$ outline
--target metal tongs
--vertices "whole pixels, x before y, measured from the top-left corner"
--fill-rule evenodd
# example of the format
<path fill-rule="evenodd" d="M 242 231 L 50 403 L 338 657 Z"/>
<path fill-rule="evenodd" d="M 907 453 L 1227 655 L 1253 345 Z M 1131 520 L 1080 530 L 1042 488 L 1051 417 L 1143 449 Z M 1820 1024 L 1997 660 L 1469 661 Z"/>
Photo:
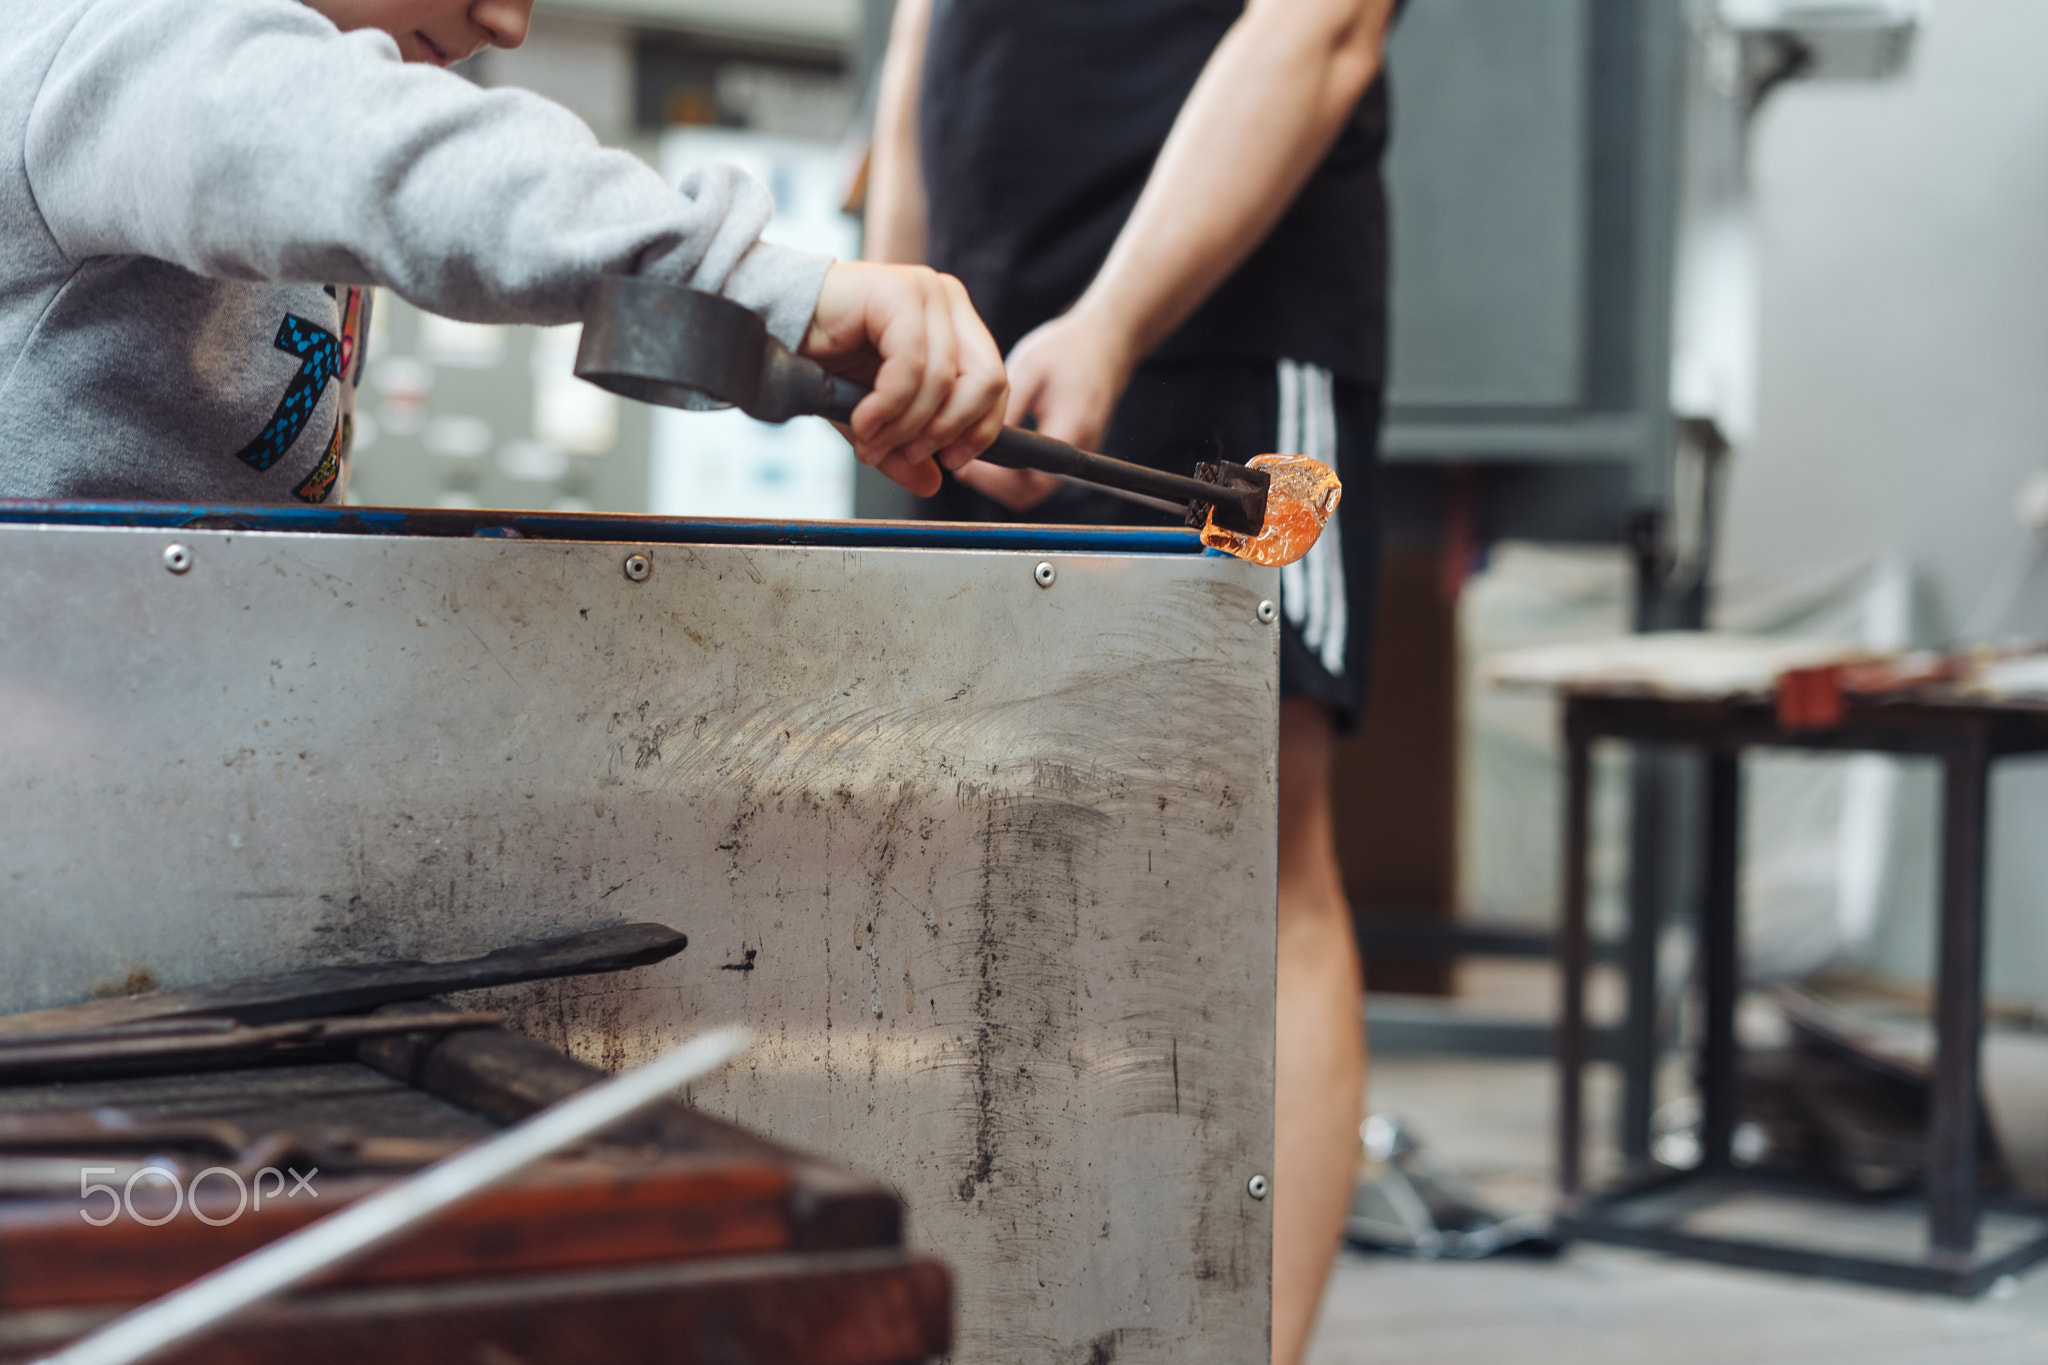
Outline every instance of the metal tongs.
<path fill-rule="evenodd" d="M 870 390 L 788 350 L 750 309 L 713 294 L 642 277 L 608 276 L 601 281 L 585 322 L 574 373 L 605 389 L 640 401 L 691 410 L 737 407 L 758 420 L 780 423 L 805 414 L 845 422 Z M 1223 461 L 1198 463 L 1191 478 L 1092 453 L 1031 431 L 1007 426 L 980 458 L 992 464 L 1045 472 L 1183 507 L 1191 527 L 1210 524 L 1254 538 L 1265 529 L 1270 476 L 1266 471 Z"/>

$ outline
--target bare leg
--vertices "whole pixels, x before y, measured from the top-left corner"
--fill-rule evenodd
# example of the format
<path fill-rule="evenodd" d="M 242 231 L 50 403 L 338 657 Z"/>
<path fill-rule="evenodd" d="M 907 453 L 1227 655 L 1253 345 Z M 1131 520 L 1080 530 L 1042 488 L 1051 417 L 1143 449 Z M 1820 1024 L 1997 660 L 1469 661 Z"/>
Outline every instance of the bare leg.
<path fill-rule="evenodd" d="M 1304 1352 L 1336 1250 L 1353 1183 L 1364 1085 L 1365 1052 L 1360 1011 L 1362 975 L 1334 843 L 1330 790 L 1333 732 L 1329 713 L 1318 701 L 1291 697 L 1281 707 L 1279 786 L 1278 931 L 1275 1110 L 1273 1365 L 1296 1365 Z"/>

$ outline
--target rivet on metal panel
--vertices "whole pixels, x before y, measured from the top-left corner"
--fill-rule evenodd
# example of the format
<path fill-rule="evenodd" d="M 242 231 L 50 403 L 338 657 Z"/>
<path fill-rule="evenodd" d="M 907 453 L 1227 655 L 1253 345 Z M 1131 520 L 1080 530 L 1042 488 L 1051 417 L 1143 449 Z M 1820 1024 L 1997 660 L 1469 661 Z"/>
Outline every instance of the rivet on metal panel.
<path fill-rule="evenodd" d="M 1264 1200 L 1269 1190 L 1269 1183 L 1267 1177 L 1262 1174 L 1255 1174 L 1247 1181 L 1247 1192 L 1254 1200 Z"/>
<path fill-rule="evenodd" d="M 646 581 L 651 573 L 651 559 L 645 554 L 636 553 L 627 556 L 624 562 L 624 574 L 629 580 L 637 583 Z"/>
<path fill-rule="evenodd" d="M 1256 615 L 1259 622 L 1266 624 L 1271 624 L 1277 619 L 1277 609 L 1275 603 L 1270 600 L 1261 600 L 1256 606 Z"/>
<path fill-rule="evenodd" d="M 1048 588 L 1052 586 L 1056 577 L 1056 569 L 1050 561 L 1041 561 L 1036 566 L 1033 572 L 1034 581 L 1042 588 Z"/>
<path fill-rule="evenodd" d="M 174 574 L 184 574 L 191 568 L 193 560 L 192 552 L 184 544 L 174 543 L 163 549 L 161 559 L 165 567 Z"/>

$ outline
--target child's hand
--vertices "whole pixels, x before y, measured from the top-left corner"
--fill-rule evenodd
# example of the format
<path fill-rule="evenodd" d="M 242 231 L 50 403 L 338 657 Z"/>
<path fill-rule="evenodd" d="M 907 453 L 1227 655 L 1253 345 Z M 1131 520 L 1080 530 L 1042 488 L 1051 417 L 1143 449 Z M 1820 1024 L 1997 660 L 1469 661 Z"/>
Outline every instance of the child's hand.
<path fill-rule="evenodd" d="M 874 391 L 855 408 L 848 433 L 859 458 L 922 497 L 937 493 L 941 483 L 940 465 L 953 470 L 972 460 L 992 441 L 1002 426 L 1008 389 L 1000 354 L 958 280 L 923 267 L 840 262 L 828 269 L 809 331 L 799 349 L 841 375 L 870 383 Z"/>

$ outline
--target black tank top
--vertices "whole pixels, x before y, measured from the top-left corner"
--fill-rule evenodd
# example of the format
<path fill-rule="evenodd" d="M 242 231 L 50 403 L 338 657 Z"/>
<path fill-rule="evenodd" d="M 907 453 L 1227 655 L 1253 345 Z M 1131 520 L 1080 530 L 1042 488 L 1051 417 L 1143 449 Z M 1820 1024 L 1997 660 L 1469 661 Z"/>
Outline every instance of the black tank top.
<path fill-rule="evenodd" d="M 1241 0 L 936 0 L 923 74 L 920 142 L 929 203 L 929 263 L 960 278 L 1005 352 L 1026 332 L 1066 309 L 1091 281 L 1132 209 L 1168 132 L 1208 58 L 1243 8 Z M 1380 383 L 1385 367 L 1387 228 L 1380 164 L 1390 123 L 1384 76 L 1364 94 L 1331 151 L 1265 241 L 1152 357 L 1158 359 L 1292 359 L 1322 365 L 1342 377 Z"/>

